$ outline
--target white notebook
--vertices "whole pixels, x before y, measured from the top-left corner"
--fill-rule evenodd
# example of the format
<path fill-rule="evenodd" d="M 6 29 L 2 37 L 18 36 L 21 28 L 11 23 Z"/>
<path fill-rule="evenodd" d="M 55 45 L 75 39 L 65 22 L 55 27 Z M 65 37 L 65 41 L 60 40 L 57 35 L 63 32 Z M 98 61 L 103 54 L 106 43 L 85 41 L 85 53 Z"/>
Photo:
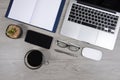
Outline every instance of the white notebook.
<path fill-rule="evenodd" d="M 55 32 L 60 18 L 60 16 L 62 12 L 63 7 L 65 3 L 65 0 L 11 0 L 7 11 L 6 13 L 6 17 L 19 21 L 32 25 L 36 26 L 37 27 L 45 29 L 50 31 Z"/>

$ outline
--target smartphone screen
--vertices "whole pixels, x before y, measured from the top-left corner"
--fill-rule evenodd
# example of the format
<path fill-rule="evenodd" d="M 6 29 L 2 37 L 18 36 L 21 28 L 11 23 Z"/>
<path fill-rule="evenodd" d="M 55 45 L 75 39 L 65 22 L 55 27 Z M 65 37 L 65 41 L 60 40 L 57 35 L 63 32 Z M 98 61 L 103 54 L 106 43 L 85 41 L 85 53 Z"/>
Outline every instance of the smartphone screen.
<path fill-rule="evenodd" d="M 48 49 L 50 49 L 51 44 L 53 39 L 53 37 L 43 34 L 30 30 L 28 30 L 25 38 L 25 42 L 27 42 L 41 47 Z"/>

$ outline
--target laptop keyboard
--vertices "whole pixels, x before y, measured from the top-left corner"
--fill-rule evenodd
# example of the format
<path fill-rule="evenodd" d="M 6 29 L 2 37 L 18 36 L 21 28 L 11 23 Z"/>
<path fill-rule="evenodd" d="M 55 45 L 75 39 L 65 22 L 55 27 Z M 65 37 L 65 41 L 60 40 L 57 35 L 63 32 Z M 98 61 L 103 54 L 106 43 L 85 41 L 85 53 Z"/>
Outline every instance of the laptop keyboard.
<path fill-rule="evenodd" d="M 107 13 L 93 9 L 86 7 L 80 6 L 82 5 L 73 4 L 70 12 L 68 20 L 76 23 L 85 25 L 96 29 L 104 31 L 110 33 L 114 34 L 116 26 L 118 20 L 118 16 L 117 16 Z"/>

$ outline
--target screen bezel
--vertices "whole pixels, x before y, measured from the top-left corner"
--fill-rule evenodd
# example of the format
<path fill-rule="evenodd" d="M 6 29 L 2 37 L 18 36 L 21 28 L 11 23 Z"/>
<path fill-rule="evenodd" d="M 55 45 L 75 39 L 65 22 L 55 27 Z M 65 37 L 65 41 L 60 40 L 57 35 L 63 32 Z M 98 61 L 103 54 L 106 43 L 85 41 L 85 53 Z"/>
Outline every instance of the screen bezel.
<path fill-rule="evenodd" d="M 90 6 L 94 7 L 108 11 L 113 12 L 113 13 L 120 12 L 120 8 L 118 4 L 117 6 L 119 7 L 119 11 L 118 9 L 110 8 L 107 7 L 103 5 L 98 5 L 94 3 L 92 3 L 85 1 L 81 0 L 77 0 L 78 3 L 80 3 Z M 96 0 L 94 0 L 94 1 L 95 1 Z M 107 1 L 108 0 L 106 0 L 106 1 Z"/>

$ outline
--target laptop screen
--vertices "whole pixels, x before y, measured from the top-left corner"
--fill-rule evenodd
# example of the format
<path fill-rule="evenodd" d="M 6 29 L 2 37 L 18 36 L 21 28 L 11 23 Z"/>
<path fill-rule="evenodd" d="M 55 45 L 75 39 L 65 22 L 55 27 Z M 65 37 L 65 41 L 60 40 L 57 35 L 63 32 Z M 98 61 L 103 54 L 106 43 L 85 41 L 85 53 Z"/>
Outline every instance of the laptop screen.
<path fill-rule="evenodd" d="M 78 0 L 80 3 L 80 1 L 91 4 L 105 8 L 110 9 L 115 11 L 120 12 L 120 0 Z"/>

